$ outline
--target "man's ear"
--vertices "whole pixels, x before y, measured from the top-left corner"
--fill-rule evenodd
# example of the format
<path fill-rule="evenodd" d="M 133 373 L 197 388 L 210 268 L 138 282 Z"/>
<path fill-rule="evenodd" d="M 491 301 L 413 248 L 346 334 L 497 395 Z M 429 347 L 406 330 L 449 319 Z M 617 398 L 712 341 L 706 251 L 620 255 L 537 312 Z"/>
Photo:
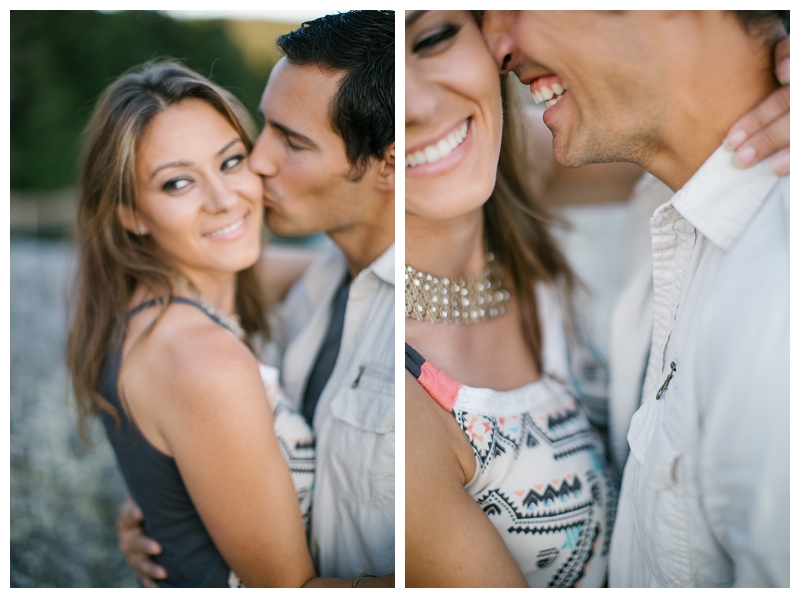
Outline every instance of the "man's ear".
<path fill-rule="evenodd" d="M 384 158 L 378 165 L 378 175 L 377 190 L 383 192 L 393 192 L 395 187 L 395 143 L 393 142 L 386 149 Z"/>
<path fill-rule="evenodd" d="M 131 206 L 120 204 L 116 205 L 116 215 L 124 229 L 132 233 L 140 236 L 148 233 L 147 228 L 142 225 L 139 221 Z"/>

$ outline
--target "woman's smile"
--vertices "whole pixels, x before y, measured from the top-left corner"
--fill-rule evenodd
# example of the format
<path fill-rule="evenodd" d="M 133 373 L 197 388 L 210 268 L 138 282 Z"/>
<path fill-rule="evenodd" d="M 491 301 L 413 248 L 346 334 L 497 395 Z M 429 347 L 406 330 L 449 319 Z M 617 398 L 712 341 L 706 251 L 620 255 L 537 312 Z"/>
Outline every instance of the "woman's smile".
<path fill-rule="evenodd" d="M 464 161 L 472 146 L 472 136 L 471 118 L 467 118 L 444 136 L 433 142 L 422 145 L 417 149 L 406 154 L 406 176 L 413 177 L 438 176 L 456 168 Z"/>
<path fill-rule="evenodd" d="M 247 220 L 249 213 L 245 213 L 244 215 L 237 219 L 232 223 L 212 231 L 203 235 L 203 237 L 211 239 L 215 241 L 231 241 L 241 237 L 246 233 Z"/>

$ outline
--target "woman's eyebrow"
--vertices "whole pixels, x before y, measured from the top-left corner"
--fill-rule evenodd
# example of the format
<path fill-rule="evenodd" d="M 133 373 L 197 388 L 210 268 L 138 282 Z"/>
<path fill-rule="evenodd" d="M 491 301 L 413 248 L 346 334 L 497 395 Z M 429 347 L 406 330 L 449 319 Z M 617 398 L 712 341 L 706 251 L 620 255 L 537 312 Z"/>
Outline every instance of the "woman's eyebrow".
<path fill-rule="evenodd" d="M 409 27 L 415 23 L 419 18 L 429 11 L 425 10 L 419 11 L 413 11 L 406 17 L 405 26 Z"/>
<path fill-rule="evenodd" d="M 221 155 L 225 152 L 232 146 L 238 142 L 242 141 L 241 138 L 237 137 L 236 138 L 232 140 L 229 142 L 218 151 L 217 156 Z"/>
<path fill-rule="evenodd" d="M 150 178 L 151 182 L 155 175 L 162 170 L 175 167 L 190 167 L 195 163 L 188 161 L 174 161 L 159 166 L 152 173 Z M 217 153 L 218 156 L 221 155 L 238 142 L 242 142 L 241 137 L 237 137 L 224 145 Z"/>
<path fill-rule="evenodd" d="M 162 165 L 156 168 L 151 174 L 150 181 L 152 181 L 156 174 L 162 170 L 169 168 L 178 167 L 188 167 L 193 165 L 193 162 L 185 161 L 174 161 Z"/>

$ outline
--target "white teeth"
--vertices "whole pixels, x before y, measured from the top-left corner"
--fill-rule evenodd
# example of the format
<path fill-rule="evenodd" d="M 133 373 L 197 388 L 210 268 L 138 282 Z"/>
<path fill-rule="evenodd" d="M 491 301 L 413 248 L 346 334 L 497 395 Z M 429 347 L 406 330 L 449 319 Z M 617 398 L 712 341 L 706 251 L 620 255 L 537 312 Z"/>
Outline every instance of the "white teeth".
<path fill-rule="evenodd" d="M 212 237 L 224 235 L 234 231 L 243 226 L 244 222 L 244 217 L 230 225 L 224 228 L 205 235 L 207 237 Z"/>
<path fill-rule="evenodd" d="M 546 109 L 548 109 L 558 103 L 562 97 L 560 95 L 544 102 L 545 108 Z"/>
<path fill-rule="evenodd" d="M 435 144 L 406 155 L 406 167 L 413 167 L 424 164 L 429 164 L 434 163 L 450 155 L 465 139 L 469 128 L 469 122 L 467 119 L 459 128 L 452 132 L 446 137 L 440 140 Z"/>
<path fill-rule="evenodd" d="M 553 83 L 552 87 L 548 87 L 544 86 L 536 90 L 530 90 L 535 103 L 539 104 L 543 104 L 547 107 L 554 105 L 557 102 L 552 100 L 558 100 L 564 92 L 569 88 L 565 81 L 563 84 Z"/>

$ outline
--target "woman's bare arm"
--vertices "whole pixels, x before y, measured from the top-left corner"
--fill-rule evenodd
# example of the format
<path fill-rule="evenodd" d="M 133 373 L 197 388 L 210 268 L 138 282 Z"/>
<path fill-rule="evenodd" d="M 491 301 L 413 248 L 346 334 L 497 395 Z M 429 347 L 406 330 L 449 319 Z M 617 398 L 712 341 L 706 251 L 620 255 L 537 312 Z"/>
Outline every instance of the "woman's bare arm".
<path fill-rule="evenodd" d="M 314 575 L 298 501 L 288 468 L 280 452 L 273 428 L 273 419 L 255 359 L 246 348 L 222 328 L 213 325 L 188 328 L 151 362 L 150 372 L 158 410 L 149 414 L 175 460 L 194 504 L 220 553 L 245 584 L 252 587 L 301 586 Z"/>
<path fill-rule="evenodd" d="M 464 461 L 473 455 L 459 454 L 454 449 L 460 431 L 455 425 L 448 426 L 446 417 L 453 417 L 436 404 L 412 376 L 406 374 L 406 587 L 527 587 L 525 579 L 502 539 L 484 512 L 463 487 L 466 481 L 465 468 L 469 471 L 470 465 Z"/>

